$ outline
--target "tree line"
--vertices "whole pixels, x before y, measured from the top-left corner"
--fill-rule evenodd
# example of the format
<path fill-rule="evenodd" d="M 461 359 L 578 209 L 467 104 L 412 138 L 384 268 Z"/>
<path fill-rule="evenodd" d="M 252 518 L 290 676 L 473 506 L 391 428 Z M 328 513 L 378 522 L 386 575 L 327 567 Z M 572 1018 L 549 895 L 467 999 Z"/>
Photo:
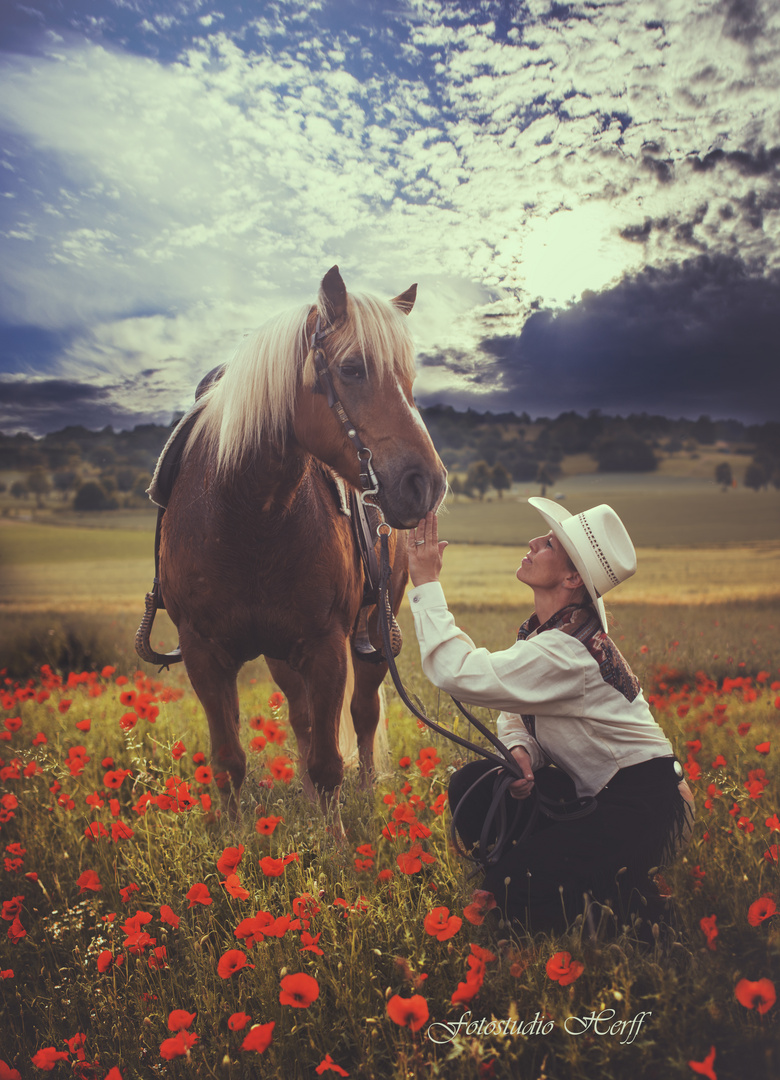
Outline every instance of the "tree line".
<path fill-rule="evenodd" d="M 576 454 L 591 455 L 594 469 L 601 472 L 648 472 L 657 468 L 660 453 L 695 452 L 701 447 L 721 447 L 750 458 L 742 482 L 756 490 L 773 485 L 780 488 L 780 423 L 749 426 L 735 420 L 713 420 L 705 415 L 696 420 L 672 419 L 645 413 L 624 418 L 606 416 L 595 410 L 584 416 L 569 411 L 554 418 L 532 418 L 526 414 L 457 411 L 450 406 L 435 405 L 420 410 L 449 474 L 454 493 L 481 498 L 492 488 L 500 496 L 515 483 L 538 483 L 543 493 L 561 475 L 563 458 Z M 36 438 L 24 433 L 0 435 L 0 469 L 23 474 L 8 485 L 8 493 L 19 499 L 35 498 L 39 503 L 56 496 L 83 511 L 149 504 L 145 493 L 160 452 L 170 435 L 172 426 L 145 424 L 119 433 L 108 427 L 96 432 L 77 425 Z M 730 465 L 724 461 L 716 467 L 714 480 L 725 490 L 734 483 Z"/>

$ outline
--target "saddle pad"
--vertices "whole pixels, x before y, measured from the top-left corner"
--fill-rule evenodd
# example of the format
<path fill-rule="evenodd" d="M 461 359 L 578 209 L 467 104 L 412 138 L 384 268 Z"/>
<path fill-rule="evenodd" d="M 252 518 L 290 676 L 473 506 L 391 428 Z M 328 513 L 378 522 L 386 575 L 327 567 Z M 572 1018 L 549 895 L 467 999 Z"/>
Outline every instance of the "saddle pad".
<path fill-rule="evenodd" d="M 167 507 L 179 469 L 182 454 L 191 430 L 198 415 L 203 406 L 203 402 L 196 401 L 175 427 L 159 456 L 150 487 L 146 491 L 151 501 L 161 508 Z"/>

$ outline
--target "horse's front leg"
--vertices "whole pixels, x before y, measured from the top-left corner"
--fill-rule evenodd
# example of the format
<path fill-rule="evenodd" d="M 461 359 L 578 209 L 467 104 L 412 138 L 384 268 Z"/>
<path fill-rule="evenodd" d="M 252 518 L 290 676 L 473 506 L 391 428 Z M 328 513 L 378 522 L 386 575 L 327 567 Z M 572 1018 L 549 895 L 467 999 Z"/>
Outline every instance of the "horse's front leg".
<path fill-rule="evenodd" d="M 308 763 L 311 739 L 311 720 L 309 695 L 304 678 L 287 663 L 281 660 L 266 658 L 266 662 L 273 679 L 285 695 L 288 706 L 289 721 L 297 741 L 298 759 L 298 768 L 305 794 L 313 801 L 317 801 L 317 796 L 308 769 Z"/>
<path fill-rule="evenodd" d="M 315 790 L 323 812 L 328 820 L 329 831 L 338 839 L 343 839 L 345 834 L 341 820 L 339 802 L 344 766 L 338 743 L 338 728 L 347 675 L 347 639 L 339 633 L 316 644 L 301 661 L 300 671 L 308 690 L 311 724 L 307 765 L 307 775 Z"/>
<path fill-rule="evenodd" d="M 375 777 L 374 740 L 380 717 L 380 701 L 379 688 L 388 670 L 387 663 L 372 664 L 361 659 L 359 654 L 353 651 L 353 663 L 355 671 L 355 683 L 351 704 L 351 716 L 357 739 L 359 758 L 359 779 L 360 787 L 365 790 L 373 785 Z"/>
<path fill-rule="evenodd" d="M 246 771 L 246 755 L 240 743 L 239 704 L 236 679 L 240 665 L 215 641 L 201 637 L 186 622 L 179 625 L 179 638 L 183 657 L 190 681 L 206 713 L 211 737 L 211 762 L 215 775 L 225 774 L 230 780 L 219 784 L 221 807 L 233 823 L 240 820 L 239 798 Z"/>

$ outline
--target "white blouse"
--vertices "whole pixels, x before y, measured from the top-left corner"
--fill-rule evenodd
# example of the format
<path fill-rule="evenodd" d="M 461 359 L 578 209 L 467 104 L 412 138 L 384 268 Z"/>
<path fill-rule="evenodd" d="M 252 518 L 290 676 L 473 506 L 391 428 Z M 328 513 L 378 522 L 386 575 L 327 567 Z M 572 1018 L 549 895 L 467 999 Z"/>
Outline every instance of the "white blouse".
<path fill-rule="evenodd" d="M 652 715 L 641 691 L 632 701 L 602 678 L 599 665 L 582 642 L 555 628 L 496 652 L 476 647 L 473 641 L 456 625 L 439 582 L 429 582 L 408 592 L 425 675 L 438 687 L 464 702 L 501 711 L 497 723 L 497 735 L 510 750 L 521 745 L 529 754 L 534 771 L 552 761 L 570 774 L 579 797 L 597 794 L 620 769 L 656 757 L 674 756 L 673 748 Z M 535 739 L 526 728 L 520 713 L 535 715 Z"/>

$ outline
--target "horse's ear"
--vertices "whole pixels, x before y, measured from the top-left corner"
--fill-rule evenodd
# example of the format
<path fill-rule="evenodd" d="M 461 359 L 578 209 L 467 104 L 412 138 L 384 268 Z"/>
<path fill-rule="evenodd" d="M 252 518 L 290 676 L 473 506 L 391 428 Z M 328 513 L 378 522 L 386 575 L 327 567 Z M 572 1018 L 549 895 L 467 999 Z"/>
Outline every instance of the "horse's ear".
<path fill-rule="evenodd" d="M 337 265 L 334 265 L 326 274 L 322 280 L 320 288 L 319 301 L 320 309 L 325 312 L 329 324 L 333 325 L 346 314 L 347 298 L 347 293 L 345 285 L 342 279 Z"/>
<path fill-rule="evenodd" d="M 408 315 L 411 311 L 415 303 L 417 290 L 417 285 L 416 283 L 411 286 L 403 293 L 391 300 L 391 303 L 400 310 L 403 314 Z"/>

